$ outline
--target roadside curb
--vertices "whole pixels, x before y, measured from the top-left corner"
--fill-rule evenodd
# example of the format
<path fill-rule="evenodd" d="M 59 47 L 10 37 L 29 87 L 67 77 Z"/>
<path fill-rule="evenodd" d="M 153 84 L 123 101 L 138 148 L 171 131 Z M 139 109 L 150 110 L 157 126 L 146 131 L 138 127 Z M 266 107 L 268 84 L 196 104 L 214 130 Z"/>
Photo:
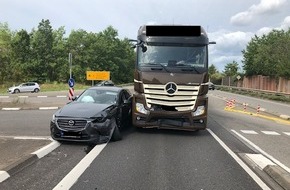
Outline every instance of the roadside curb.
<path fill-rule="evenodd" d="M 8 107 L 6 108 L 1 108 L 2 111 L 12 111 L 27 110 L 56 110 L 60 108 L 61 107 L 31 107 L 27 108 L 21 107 L 23 108 L 19 107 L 14 107 L 8 108 Z"/>
<path fill-rule="evenodd" d="M 284 189 L 290 189 L 290 175 L 286 170 L 274 163 L 272 161 L 261 154 L 245 154 L 245 157 L 257 167 L 262 171 L 264 172 L 273 180 L 280 186 Z"/>
<path fill-rule="evenodd" d="M 262 170 L 265 172 L 281 186 L 285 189 L 290 189 L 290 174 L 285 170 L 279 166 L 275 165 L 268 165 Z"/>
<path fill-rule="evenodd" d="M 36 161 L 37 160 L 43 157 L 54 150 L 55 149 L 59 146 L 60 146 L 60 143 L 54 140 L 50 139 L 52 142 L 49 144 L 45 146 L 30 154 L 23 157 L 19 160 L 4 168 L 4 170 L 0 170 L 0 183 L 4 181 L 10 177 L 14 175 L 26 167 L 30 165 Z"/>

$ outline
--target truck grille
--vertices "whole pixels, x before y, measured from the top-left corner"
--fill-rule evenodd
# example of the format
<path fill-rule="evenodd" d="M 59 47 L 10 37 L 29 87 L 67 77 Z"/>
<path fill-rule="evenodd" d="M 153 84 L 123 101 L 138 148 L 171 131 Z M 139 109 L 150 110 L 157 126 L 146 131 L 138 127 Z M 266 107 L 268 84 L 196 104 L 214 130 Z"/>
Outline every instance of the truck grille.
<path fill-rule="evenodd" d="M 150 108 L 154 105 L 166 106 L 173 107 L 178 111 L 184 111 L 193 110 L 196 102 L 200 87 L 199 85 L 177 85 L 177 89 L 176 93 L 173 94 L 175 95 L 170 95 L 165 89 L 165 85 L 147 84 L 143 84 L 144 88 L 144 92 L 147 106 Z"/>
<path fill-rule="evenodd" d="M 88 120 L 83 120 L 67 119 L 58 119 L 57 122 L 58 127 L 63 130 L 66 131 L 82 131 L 86 126 L 88 122 L 86 121 Z"/>

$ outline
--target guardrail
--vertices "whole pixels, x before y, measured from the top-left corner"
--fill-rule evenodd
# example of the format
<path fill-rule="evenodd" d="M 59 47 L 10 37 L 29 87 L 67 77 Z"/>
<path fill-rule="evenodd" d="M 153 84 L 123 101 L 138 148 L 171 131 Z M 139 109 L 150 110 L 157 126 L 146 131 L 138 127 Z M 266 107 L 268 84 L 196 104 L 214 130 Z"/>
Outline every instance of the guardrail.
<path fill-rule="evenodd" d="M 274 96 L 271 98 L 270 99 L 282 101 L 290 102 L 290 93 L 286 93 L 274 91 L 263 90 L 257 89 L 247 88 L 239 87 L 229 86 L 219 85 L 215 85 L 216 87 L 216 89 L 228 91 L 239 92 L 244 92 L 242 91 L 249 93 L 256 93 L 257 95 L 264 96 L 262 95 Z M 285 98 L 280 98 L 283 97 Z"/>

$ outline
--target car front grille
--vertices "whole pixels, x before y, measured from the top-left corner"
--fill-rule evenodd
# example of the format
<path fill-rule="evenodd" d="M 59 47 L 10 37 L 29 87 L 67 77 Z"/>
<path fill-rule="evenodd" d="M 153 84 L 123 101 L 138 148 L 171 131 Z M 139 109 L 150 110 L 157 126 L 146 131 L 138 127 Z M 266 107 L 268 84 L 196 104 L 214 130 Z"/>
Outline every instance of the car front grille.
<path fill-rule="evenodd" d="M 83 120 L 67 119 L 58 119 L 57 122 L 58 127 L 63 130 L 66 131 L 81 131 L 85 129 L 88 123 L 87 120 Z"/>

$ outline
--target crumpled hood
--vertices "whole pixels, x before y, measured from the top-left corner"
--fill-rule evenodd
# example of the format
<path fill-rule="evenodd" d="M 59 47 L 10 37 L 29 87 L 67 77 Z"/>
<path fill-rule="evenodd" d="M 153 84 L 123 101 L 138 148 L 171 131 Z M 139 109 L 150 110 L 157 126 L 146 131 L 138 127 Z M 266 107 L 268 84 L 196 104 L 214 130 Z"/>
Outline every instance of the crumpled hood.
<path fill-rule="evenodd" d="M 56 118 L 57 117 L 61 116 L 62 117 L 79 117 L 88 118 L 96 116 L 98 113 L 102 111 L 106 108 L 110 106 L 109 104 L 100 104 L 90 103 L 76 102 L 72 102 L 66 105 L 55 113 Z"/>

